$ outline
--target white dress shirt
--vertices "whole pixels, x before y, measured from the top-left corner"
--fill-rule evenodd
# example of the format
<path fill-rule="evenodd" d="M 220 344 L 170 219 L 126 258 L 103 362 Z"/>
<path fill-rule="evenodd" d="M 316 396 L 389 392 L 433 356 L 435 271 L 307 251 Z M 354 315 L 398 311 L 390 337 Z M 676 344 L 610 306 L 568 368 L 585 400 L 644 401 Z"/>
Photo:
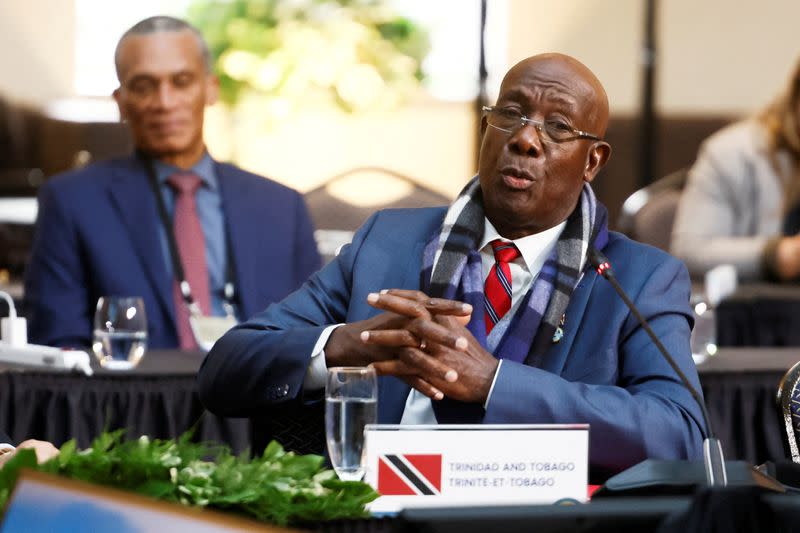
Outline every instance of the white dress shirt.
<path fill-rule="evenodd" d="M 510 313 L 515 313 L 533 281 L 538 275 L 566 225 L 566 220 L 559 225 L 539 233 L 511 241 L 515 244 L 521 255 L 509 264 L 512 280 L 512 292 Z M 317 390 L 324 387 L 327 370 L 324 354 L 324 348 L 332 331 L 341 324 L 330 326 L 323 331 L 313 349 L 311 362 L 307 371 L 304 386 L 307 390 Z M 407 399 L 401 424 L 437 424 L 430 399 L 412 388 Z M 485 280 L 495 263 L 493 250 L 489 243 L 495 239 L 510 240 L 502 238 L 488 219 L 484 219 L 484 235 L 479 248 L 481 254 L 483 279 Z M 494 385 L 494 381 L 484 406 L 488 405 Z M 482 312 L 481 309 L 472 312 Z"/>

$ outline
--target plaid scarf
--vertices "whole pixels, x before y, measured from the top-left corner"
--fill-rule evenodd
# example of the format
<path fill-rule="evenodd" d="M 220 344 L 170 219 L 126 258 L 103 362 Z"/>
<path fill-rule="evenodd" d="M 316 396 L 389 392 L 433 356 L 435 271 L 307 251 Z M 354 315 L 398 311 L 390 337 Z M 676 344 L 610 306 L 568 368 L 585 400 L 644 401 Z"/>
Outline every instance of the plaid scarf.
<path fill-rule="evenodd" d="M 495 326 L 487 339 L 483 316 L 484 297 L 481 258 L 478 248 L 483 237 L 484 215 L 480 185 L 477 175 L 465 187 L 447 211 L 440 231 L 425 247 L 421 277 L 421 288 L 430 296 L 463 301 L 472 305 L 474 310 L 468 328 L 481 345 L 497 357 L 536 366 L 553 342 L 553 337 L 566 310 L 571 295 L 583 272 L 590 244 L 602 249 L 608 241 L 607 212 L 597 201 L 589 184 L 584 185 L 577 207 L 568 218 L 564 230 L 535 280 L 513 315 L 509 313 Z"/>

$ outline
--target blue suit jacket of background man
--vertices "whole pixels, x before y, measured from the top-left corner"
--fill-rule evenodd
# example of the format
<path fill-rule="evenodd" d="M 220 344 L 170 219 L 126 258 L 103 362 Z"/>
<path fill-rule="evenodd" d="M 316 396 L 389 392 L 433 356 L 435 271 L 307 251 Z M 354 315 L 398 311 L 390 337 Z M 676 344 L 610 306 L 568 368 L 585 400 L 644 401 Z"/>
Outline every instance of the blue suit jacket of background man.
<path fill-rule="evenodd" d="M 141 160 L 133 156 L 98 163 L 53 178 L 42 187 L 39 194 L 39 215 L 31 262 L 26 273 L 26 309 L 31 326 L 31 342 L 55 345 L 87 346 L 92 339 L 92 318 L 98 298 L 105 295 L 141 296 L 144 300 L 148 322 L 149 348 L 174 348 L 178 346 L 173 295 L 173 280 L 170 276 L 159 236 L 160 221 L 155 197 Z M 312 224 L 301 195 L 292 189 L 228 164 L 215 163 L 222 200 L 228 244 L 235 263 L 234 276 L 241 316 L 247 317 L 280 300 L 302 284 L 319 266 L 319 257 L 313 236 Z"/>

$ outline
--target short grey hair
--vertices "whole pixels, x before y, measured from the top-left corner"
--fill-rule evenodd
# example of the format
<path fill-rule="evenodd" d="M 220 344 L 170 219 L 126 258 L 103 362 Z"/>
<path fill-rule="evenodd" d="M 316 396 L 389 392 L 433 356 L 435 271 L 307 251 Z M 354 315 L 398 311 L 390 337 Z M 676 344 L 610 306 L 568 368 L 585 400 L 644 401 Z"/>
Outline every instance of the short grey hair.
<path fill-rule="evenodd" d="M 136 23 L 124 33 L 118 42 L 114 53 L 115 66 L 118 79 L 121 81 L 120 71 L 121 67 L 120 62 L 120 51 L 123 43 L 129 36 L 144 35 L 165 32 L 174 32 L 189 31 L 196 37 L 206 71 L 210 73 L 212 68 L 211 61 L 211 56 L 207 42 L 200 31 L 195 27 L 183 20 L 175 17 L 161 15 L 147 18 Z"/>

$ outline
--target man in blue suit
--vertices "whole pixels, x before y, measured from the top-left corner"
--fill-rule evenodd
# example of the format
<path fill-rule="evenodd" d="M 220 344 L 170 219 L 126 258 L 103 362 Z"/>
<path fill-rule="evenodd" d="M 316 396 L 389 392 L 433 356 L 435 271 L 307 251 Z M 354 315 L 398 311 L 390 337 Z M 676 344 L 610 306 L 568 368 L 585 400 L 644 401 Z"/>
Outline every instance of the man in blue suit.
<path fill-rule="evenodd" d="M 680 459 L 700 457 L 704 429 L 698 405 L 608 283 L 599 277 L 586 259 L 590 248 L 602 249 L 616 269 L 618 279 L 697 389 L 700 385 L 690 353 L 690 283 L 685 267 L 667 254 L 607 230 L 605 208 L 595 200 L 590 184 L 610 155 L 610 146 L 602 140 L 608 120 L 608 101 L 601 84 L 588 68 L 569 56 L 546 54 L 526 59 L 512 68 L 503 80 L 496 106 L 484 108 L 479 173 L 449 208 L 381 211 L 372 217 L 334 261 L 310 279 L 302 289 L 224 335 L 208 355 L 198 376 L 201 396 L 208 408 L 223 415 L 243 415 L 292 399 L 309 402 L 323 385 L 326 367 L 372 365 L 379 371 L 379 423 L 589 423 L 591 478 L 598 480 L 648 458 Z"/>
<path fill-rule="evenodd" d="M 101 162 L 53 178 L 40 189 L 38 226 L 26 277 L 26 300 L 31 342 L 65 346 L 86 346 L 92 340 L 92 318 L 97 300 L 101 295 L 140 296 L 145 300 L 150 348 L 196 348 L 189 320 L 189 303 L 196 302 L 202 314 L 219 316 L 228 313 L 242 320 L 291 293 L 320 265 L 306 205 L 297 191 L 211 158 L 203 141 L 204 107 L 217 101 L 218 81 L 212 73 L 207 45 L 197 30 L 180 19 L 153 16 L 136 24 L 121 37 L 114 57 L 120 85 L 114 94 L 122 119 L 129 125 L 137 151 L 133 156 Z M 188 178 L 191 189 L 185 197 L 178 185 Z M 182 280 L 188 281 L 190 298 L 179 289 Z"/>

